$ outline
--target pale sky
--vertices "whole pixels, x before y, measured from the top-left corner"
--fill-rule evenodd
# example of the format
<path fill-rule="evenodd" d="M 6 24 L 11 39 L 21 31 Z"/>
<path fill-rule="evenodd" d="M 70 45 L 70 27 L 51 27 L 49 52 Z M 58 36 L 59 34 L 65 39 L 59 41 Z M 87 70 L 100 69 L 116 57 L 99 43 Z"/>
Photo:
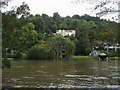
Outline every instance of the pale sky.
<path fill-rule="evenodd" d="M 92 11 L 88 10 L 85 9 L 90 7 L 90 5 L 86 4 L 82 4 L 78 3 L 80 4 L 71 3 L 72 0 L 14 0 L 10 3 L 9 4 L 8 9 L 10 9 L 12 5 L 13 6 L 18 6 L 22 4 L 22 2 L 25 2 L 29 5 L 31 14 L 39 14 L 41 15 L 43 13 L 48 15 L 51 16 L 53 15 L 53 13 L 57 12 L 62 16 L 68 16 L 66 15 L 72 16 L 76 14 L 81 15 L 79 16 L 86 14 L 90 14 L 91 12 Z"/>
<path fill-rule="evenodd" d="M 45 14 L 50 15 L 48 16 L 53 16 L 53 13 L 58 12 L 60 15 L 61 16 L 63 17 L 69 15 L 69 16 L 73 16 L 73 15 L 77 14 L 81 16 L 85 14 L 87 14 L 91 16 L 96 16 L 96 11 L 94 12 L 93 13 L 91 9 L 88 8 L 94 7 L 92 6 L 96 6 L 94 5 L 98 3 L 96 3 L 92 5 L 92 4 L 85 3 L 81 3 L 75 4 L 77 3 L 71 3 L 75 0 L 13 0 L 9 3 L 8 9 L 7 7 L 7 10 L 11 10 L 11 7 L 14 6 L 18 6 L 22 4 L 22 2 L 25 2 L 30 8 L 30 13 L 34 15 L 36 14 L 40 14 L 40 15 L 44 13 Z M 110 18 L 109 19 L 115 15 L 109 16 L 111 15 L 106 15 L 108 16 L 101 17 L 106 19 Z M 95 0 L 94 1 L 98 2 L 101 0 Z M 113 0 L 114 2 L 116 1 L 120 1 L 120 0 Z M 119 5 L 116 5 L 115 8 L 119 8 L 117 6 Z M 75 1 L 80 1 L 78 0 L 77 0 Z"/>

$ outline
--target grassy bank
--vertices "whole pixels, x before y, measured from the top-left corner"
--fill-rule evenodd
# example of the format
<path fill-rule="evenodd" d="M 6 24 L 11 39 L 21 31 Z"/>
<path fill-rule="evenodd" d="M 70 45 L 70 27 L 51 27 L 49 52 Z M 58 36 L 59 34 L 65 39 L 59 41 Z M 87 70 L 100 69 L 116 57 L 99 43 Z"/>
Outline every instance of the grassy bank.
<path fill-rule="evenodd" d="M 90 60 L 94 59 L 98 59 L 98 57 L 90 56 L 73 56 L 68 59 L 73 60 L 87 60 L 90 59 L 88 60 L 92 59 Z M 120 57 L 109 57 L 110 60 L 116 60 L 120 59 Z"/>
<path fill-rule="evenodd" d="M 119 59 L 120 61 L 120 57 L 109 57 L 110 60 L 118 60 Z"/>
<path fill-rule="evenodd" d="M 82 60 L 93 59 L 97 59 L 97 57 L 89 56 L 74 56 L 70 57 L 70 60 Z"/>

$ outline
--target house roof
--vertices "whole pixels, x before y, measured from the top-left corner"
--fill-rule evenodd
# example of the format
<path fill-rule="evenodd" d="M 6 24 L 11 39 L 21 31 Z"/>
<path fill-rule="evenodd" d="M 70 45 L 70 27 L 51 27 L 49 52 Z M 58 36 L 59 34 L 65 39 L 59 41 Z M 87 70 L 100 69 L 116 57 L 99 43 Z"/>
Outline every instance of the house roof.
<path fill-rule="evenodd" d="M 95 40 L 93 41 L 97 44 L 104 44 L 106 42 L 103 41 Z"/>

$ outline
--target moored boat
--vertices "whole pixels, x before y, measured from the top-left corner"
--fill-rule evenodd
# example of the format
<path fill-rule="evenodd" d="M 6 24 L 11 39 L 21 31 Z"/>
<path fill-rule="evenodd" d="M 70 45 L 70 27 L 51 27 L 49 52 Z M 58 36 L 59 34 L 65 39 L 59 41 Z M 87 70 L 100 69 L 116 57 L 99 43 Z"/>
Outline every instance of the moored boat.
<path fill-rule="evenodd" d="M 102 53 L 98 55 L 98 58 L 102 60 L 104 60 L 108 58 L 108 55 L 104 53 Z"/>

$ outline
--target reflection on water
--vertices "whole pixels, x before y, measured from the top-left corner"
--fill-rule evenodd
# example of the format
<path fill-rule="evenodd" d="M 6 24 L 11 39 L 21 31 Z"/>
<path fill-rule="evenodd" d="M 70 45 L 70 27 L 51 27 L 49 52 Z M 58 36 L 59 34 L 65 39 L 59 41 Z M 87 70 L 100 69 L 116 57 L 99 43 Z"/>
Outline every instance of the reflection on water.
<path fill-rule="evenodd" d="M 119 70 L 118 69 L 118 61 L 116 60 L 103 61 L 93 60 L 69 60 L 61 61 L 63 60 L 57 61 L 39 61 L 33 60 L 35 61 L 27 60 L 12 60 L 12 68 L 10 69 L 4 69 L 3 72 L 3 87 L 7 87 L 8 88 L 12 87 L 19 88 L 23 87 L 26 88 L 26 87 L 31 88 L 106 88 L 116 88 L 120 87 L 118 80 L 120 80 L 120 78 L 118 75 Z"/>

